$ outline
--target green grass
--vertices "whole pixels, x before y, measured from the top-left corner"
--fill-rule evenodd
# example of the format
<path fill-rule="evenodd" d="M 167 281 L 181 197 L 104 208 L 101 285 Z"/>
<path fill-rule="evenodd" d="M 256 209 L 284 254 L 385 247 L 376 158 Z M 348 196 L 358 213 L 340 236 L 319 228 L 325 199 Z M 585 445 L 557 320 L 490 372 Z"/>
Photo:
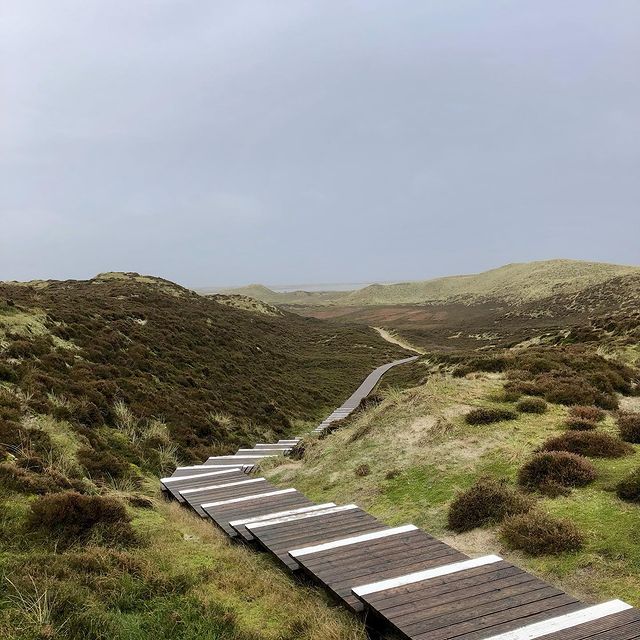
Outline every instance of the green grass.
<path fill-rule="evenodd" d="M 4 496 L 2 513 L 11 515 L 12 528 L 3 530 L 0 570 L 3 596 L 0 600 L 0 636 L 9 640 L 28 640 L 49 637 L 63 637 L 70 640 L 144 640 L 150 638 L 196 640 L 283 640 L 291 638 L 314 640 L 364 640 L 363 628 L 344 611 L 330 605 L 324 593 L 297 583 L 266 556 L 229 542 L 227 536 L 179 505 L 156 499 L 155 509 L 133 509 L 133 526 L 143 543 L 136 546 L 112 550 L 96 544 L 76 545 L 62 553 L 47 545 L 39 545 L 27 535 L 18 536 L 27 510 L 24 500 L 16 496 Z M 44 594 L 49 605 L 44 615 L 34 605 Z"/>

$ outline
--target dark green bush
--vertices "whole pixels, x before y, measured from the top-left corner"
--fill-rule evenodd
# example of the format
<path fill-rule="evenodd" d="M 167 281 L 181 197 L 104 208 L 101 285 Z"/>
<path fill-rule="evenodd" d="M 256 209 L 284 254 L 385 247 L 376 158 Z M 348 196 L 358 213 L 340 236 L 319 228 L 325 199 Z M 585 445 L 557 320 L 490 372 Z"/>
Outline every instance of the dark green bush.
<path fill-rule="evenodd" d="M 509 409 L 495 408 L 480 408 L 470 411 L 465 417 L 465 421 L 471 425 L 477 425 L 488 424 L 508 420 L 513 420 L 518 417 L 517 413 Z"/>
<path fill-rule="evenodd" d="M 540 451 L 565 451 L 583 456 L 603 458 L 618 458 L 633 453 L 633 448 L 621 440 L 606 433 L 591 431 L 567 431 L 565 434 L 549 439 L 540 447 Z"/>
<path fill-rule="evenodd" d="M 66 544 L 86 539 L 98 528 L 102 534 L 117 541 L 130 542 L 136 537 L 130 524 L 131 519 L 122 503 L 114 497 L 82 495 L 73 491 L 42 496 L 31 505 L 28 521 L 29 528 L 36 531 L 41 531 L 64 540 Z"/>
<path fill-rule="evenodd" d="M 570 417 L 565 420 L 564 426 L 569 430 L 582 431 L 590 431 L 596 428 L 596 423 L 586 419 L 577 417 Z"/>
<path fill-rule="evenodd" d="M 515 515 L 507 519 L 502 525 L 501 534 L 507 546 L 512 549 L 521 551 L 533 555 L 556 554 L 566 552 L 576 551 L 582 548 L 584 544 L 584 537 L 578 528 L 569 520 L 558 519 L 537 510 L 533 510 L 526 513 Z"/>
<path fill-rule="evenodd" d="M 448 527 L 457 532 L 464 532 L 483 525 L 496 523 L 501 521 L 508 516 L 528 511 L 533 506 L 533 501 L 508 485 L 504 482 L 490 478 L 481 478 L 473 486 L 457 495 L 451 503 L 448 513 Z"/>
<path fill-rule="evenodd" d="M 585 406 L 577 405 L 570 408 L 570 418 L 580 419 L 592 422 L 600 422 L 606 417 L 606 413 L 597 407 L 593 406 Z"/>
<path fill-rule="evenodd" d="M 620 436 L 624 441 L 636 444 L 640 444 L 640 413 L 626 412 L 619 415 L 617 419 L 618 429 L 619 427 Z"/>
<path fill-rule="evenodd" d="M 640 467 L 626 476 L 617 484 L 616 489 L 617 495 L 622 499 L 627 501 L 640 503 Z"/>
<path fill-rule="evenodd" d="M 517 402 L 516 407 L 517 410 L 524 413 L 541 414 L 545 413 L 547 410 L 547 403 L 542 398 L 528 397 L 527 398 L 523 398 Z"/>
<path fill-rule="evenodd" d="M 550 451 L 537 453 L 520 468 L 518 475 L 518 483 L 527 489 L 534 490 L 556 485 L 570 488 L 584 486 L 593 481 L 597 476 L 596 470 L 592 463 L 584 457 L 564 451 Z"/>

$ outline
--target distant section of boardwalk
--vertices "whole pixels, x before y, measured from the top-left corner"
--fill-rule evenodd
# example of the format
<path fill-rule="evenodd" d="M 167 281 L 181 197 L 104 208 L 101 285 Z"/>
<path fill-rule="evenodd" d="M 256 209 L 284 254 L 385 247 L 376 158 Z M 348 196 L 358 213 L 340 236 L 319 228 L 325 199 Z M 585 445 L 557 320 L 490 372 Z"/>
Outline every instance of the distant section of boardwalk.
<path fill-rule="evenodd" d="M 390 527 L 356 505 L 317 504 L 293 488 L 278 488 L 262 477 L 248 475 L 262 460 L 288 454 L 300 441 L 299 437 L 242 449 L 233 455 L 209 457 L 203 464 L 179 468 L 169 477 L 160 479 L 162 490 L 232 537 L 270 553 L 283 569 L 302 573 L 328 590 L 336 600 L 355 613 L 365 613 L 369 625 L 373 622 L 410 640 L 595 640 L 640 640 L 640 611 L 617 599 L 591 607 L 496 555 L 471 558 L 411 524 Z M 323 434 L 333 423 L 350 415 L 390 368 L 416 360 L 417 356 L 386 364 L 373 371 L 347 401 L 313 430 Z"/>
<path fill-rule="evenodd" d="M 414 356 L 403 359 L 397 360 L 379 367 L 372 371 L 356 390 L 340 407 L 335 410 L 316 427 L 313 431 L 316 433 L 322 433 L 328 429 L 332 423 L 348 417 L 359 405 L 362 400 L 370 394 L 385 373 L 394 367 L 400 365 L 415 361 L 420 356 Z"/>

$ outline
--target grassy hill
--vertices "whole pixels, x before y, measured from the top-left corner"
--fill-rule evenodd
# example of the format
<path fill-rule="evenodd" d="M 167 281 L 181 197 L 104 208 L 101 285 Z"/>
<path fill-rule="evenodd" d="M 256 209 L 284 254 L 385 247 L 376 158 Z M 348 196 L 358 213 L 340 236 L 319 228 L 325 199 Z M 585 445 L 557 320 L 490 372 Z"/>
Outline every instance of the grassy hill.
<path fill-rule="evenodd" d="M 486 477 L 516 490 L 519 471 L 546 442 L 566 436 L 573 403 L 593 400 L 559 393 L 561 389 L 579 393 L 591 387 L 597 402 L 602 400 L 593 384 L 606 388 L 605 381 L 617 371 L 635 381 L 636 386 L 615 394 L 613 402 L 626 411 L 640 411 L 640 399 L 636 396 L 640 373 L 595 355 L 596 347 L 570 346 L 487 354 L 484 359 L 468 360 L 454 375 L 436 365 L 433 356 L 397 374 L 416 376 L 415 387 L 401 391 L 392 387 L 378 392 L 378 403 L 359 413 L 328 437 L 308 442 L 302 461 L 277 460 L 267 474 L 273 482 L 298 488 L 317 501 L 355 502 L 392 526 L 414 523 L 458 549 L 473 556 L 496 553 L 591 603 L 618 597 L 640 607 L 640 548 L 635 540 L 640 526 L 640 485 L 636 482 L 636 502 L 622 500 L 616 493 L 617 484 L 640 471 L 640 440 L 631 446 L 620 443 L 616 411 L 602 411 L 603 420 L 580 434 L 607 436 L 624 452 L 622 456 L 592 454 L 582 462 L 593 467 L 596 480 L 581 488 L 521 492 L 522 498 L 532 501 L 532 512 L 571 522 L 583 544 L 577 550 L 525 552 L 510 545 L 495 514 L 484 524 L 456 533 L 447 518 L 455 499 Z M 537 401 L 546 409 L 542 414 L 519 411 L 517 388 L 530 393 L 544 390 L 535 388 L 545 380 L 552 383 L 544 389 L 548 402 Z M 508 419 L 482 424 L 468 424 L 466 416 L 477 409 L 500 413 Z M 536 382 L 514 386 L 513 381 L 542 368 L 548 372 L 533 374 Z M 484 507 L 480 502 L 467 506 L 467 518 Z"/>
<path fill-rule="evenodd" d="M 211 293 L 206 290 L 200 292 L 206 295 L 215 297 L 215 295 L 238 295 L 257 299 L 270 304 L 277 305 L 312 305 L 333 304 L 349 296 L 353 292 L 347 291 L 317 291 L 309 292 L 301 290 L 288 292 L 277 292 L 263 285 L 255 284 L 242 287 L 223 289 L 216 293 Z"/>
<path fill-rule="evenodd" d="M 526 263 L 511 264 L 477 274 L 452 276 L 423 281 L 385 285 L 375 284 L 352 292 L 305 292 L 277 293 L 259 284 L 228 291 L 254 297 L 272 304 L 312 306 L 318 305 L 357 306 L 436 303 L 443 304 L 475 304 L 491 301 L 500 301 L 512 304 L 531 302 L 555 295 L 568 296 L 620 276 L 640 274 L 640 267 L 560 259 Z"/>
<path fill-rule="evenodd" d="M 133 274 L 111 273 L 86 281 L 46 281 L 0 284 L 0 585 L 0 637 L 10 639 L 135 640 L 139 639 L 278 640 L 285 638 L 364 640 L 363 626 L 327 605 L 325 597 L 310 589 L 294 590 L 292 581 L 264 559 L 232 546 L 210 526 L 161 500 L 157 478 L 180 462 L 202 461 L 206 456 L 230 452 L 241 446 L 290 434 L 342 402 L 372 368 L 406 353 L 366 327 L 338 327 L 239 299 L 210 300 L 165 280 Z"/>
<path fill-rule="evenodd" d="M 567 296 L 622 275 L 640 274 L 640 268 L 599 263 L 565 260 L 551 260 L 539 262 L 512 264 L 478 274 L 447 277 L 421 282 L 390 285 L 374 285 L 352 293 L 342 300 L 342 304 L 416 304 L 428 302 L 467 303 L 494 300 L 516 303 L 529 302 L 546 298 L 552 295 Z"/>

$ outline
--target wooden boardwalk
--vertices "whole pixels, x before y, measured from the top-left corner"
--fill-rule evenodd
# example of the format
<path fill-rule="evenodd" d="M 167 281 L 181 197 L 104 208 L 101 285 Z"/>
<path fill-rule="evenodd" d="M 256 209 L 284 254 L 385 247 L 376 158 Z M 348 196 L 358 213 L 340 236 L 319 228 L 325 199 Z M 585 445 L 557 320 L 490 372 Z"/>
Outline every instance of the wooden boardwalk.
<path fill-rule="evenodd" d="M 280 488 L 250 473 L 265 457 L 286 455 L 300 440 L 296 438 L 239 449 L 235 455 L 209 457 L 204 464 L 179 468 L 169 477 L 161 479 L 161 489 L 214 524 L 231 537 L 265 550 L 288 570 L 304 573 L 350 610 L 367 615 L 367 621 L 411 640 L 640 640 L 640 611 L 617 599 L 592 607 L 495 555 L 471 558 L 411 524 L 389 527 L 354 504 L 338 505 L 332 502 L 316 504 L 294 488 Z M 349 415 L 389 368 L 416 359 L 409 358 L 376 368 L 355 393 L 313 431 L 321 434 L 334 422 Z"/>

